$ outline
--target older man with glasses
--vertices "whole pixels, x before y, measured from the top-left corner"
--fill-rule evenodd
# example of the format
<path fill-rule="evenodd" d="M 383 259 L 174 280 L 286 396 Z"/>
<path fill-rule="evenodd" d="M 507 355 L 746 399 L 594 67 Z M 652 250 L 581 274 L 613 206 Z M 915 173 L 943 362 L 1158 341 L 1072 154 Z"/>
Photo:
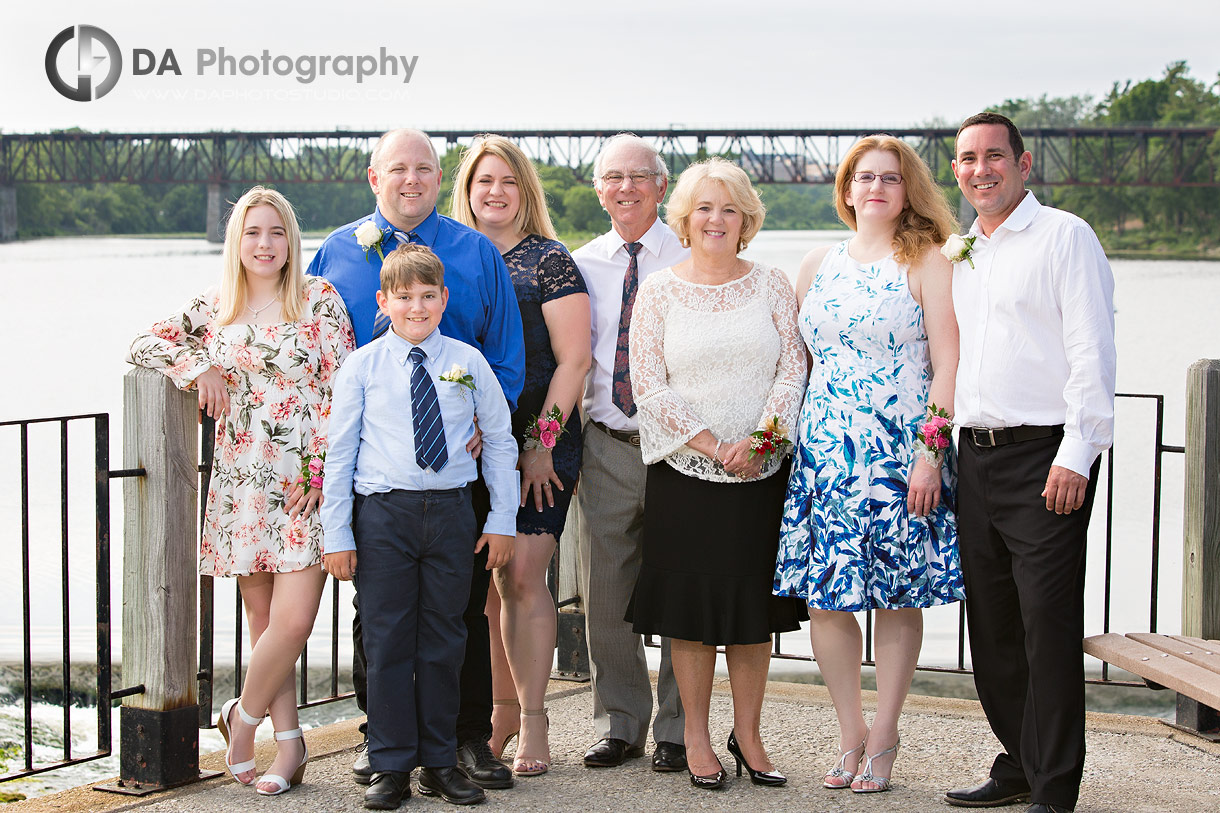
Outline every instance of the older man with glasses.
<path fill-rule="evenodd" d="M 646 471 L 642 458 L 628 363 L 628 332 L 638 284 L 648 275 L 684 260 L 689 255 L 672 230 L 657 217 L 668 186 L 668 170 L 656 150 L 638 136 L 623 133 L 608 140 L 595 161 L 594 183 L 600 202 L 612 220 L 612 228 L 573 254 L 589 289 L 592 317 L 592 367 L 585 394 L 584 458 L 576 501 L 579 514 L 578 574 L 591 667 L 595 732 L 600 739 L 583 756 L 587 767 L 611 767 L 643 754 L 653 699 L 641 637 L 623 619 L 640 568 Z M 663 640 L 657 693 L 659 707 L 653 725 L 655 748 L 651 766 L 658 771 L 680 771 L 686 768 L 681 704 L 671 665 L 668 640 Z"/>

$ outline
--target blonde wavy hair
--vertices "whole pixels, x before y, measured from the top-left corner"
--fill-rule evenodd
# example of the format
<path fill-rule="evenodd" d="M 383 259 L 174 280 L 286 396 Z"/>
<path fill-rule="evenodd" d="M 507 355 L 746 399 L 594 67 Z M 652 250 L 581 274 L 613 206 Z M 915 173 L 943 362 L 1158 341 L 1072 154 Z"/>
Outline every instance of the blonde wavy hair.
<path fill-rule="evenodd" d="M 957 231 L 957 222 L 941 188 L 936 183 L 927 166 L 911 146 L 899 139 L 889 135 L 870 135 L 854 144 L 842 161 L 836 173 L 834 199 L 836 210 L 841 220 L 855 232 L 857 228 L 855 210 L 845 202 L 856 166 L 862 156 L 871 150 L 883 150 L 896 156 L 899 162 L 906 202 L 906 206 L 896 228 L 893 244 L 896 261 L 906 264 L 916 262 L 930 247 L 942 245 L 950 234 Z"/>
<path fill-rule="evenodd" d="M 477 228 L 477 222 L 471 207 L 470 190 L 478 163 L 486 154 L 498 157 L 506 163 L 517 182 L 520 204 L 514 219 L 514 227 L 522 234 L 535 234 L 553 240 L 558 238 L 547 206 L 541 180 L 532 162 L 516 144 L 501 135 L 485 134 L 478 137 L 463 154 L 456 172 L 451 202 L 451 217 L 472 228 Z"/>
<path fill-rule="evenodd" d="M 689 218 L 705 185 L 709 182 L 718 182 L 724 187 L 733 203 L 741 213 L 743 218 L 738 247 L 738 251 L 744 250 L 760 230 L 764 221 L 766 208 L 745 171 L 736 165 L 720 157 L 712 157 L 689 166 L 682 172 L 666 205 L 666 221 L 685 246 L 690 247 Z"/>
<path fill-rule="evenodd" d="M 223 269 L 218 301 L 217 324 L 222 325 L 234 323 L 247 305 L 247 287 L 240 256 L 240 243 L 246 215 L 251 208 L 264 205 L 271 206 L 277 213 L 284 226 L 288 243 L 288 258 L 280 272 L 279 294 L 281 301 L 281 312 L 285 321 L 297 321 L 303 316 L 303 300 L 306 282 L 301 263 L 301 243 L 299 223 L 291 203 L 280 192 L 256 185 L 242 195 L 233 206 L 226 226 L 223 253 Z"/>

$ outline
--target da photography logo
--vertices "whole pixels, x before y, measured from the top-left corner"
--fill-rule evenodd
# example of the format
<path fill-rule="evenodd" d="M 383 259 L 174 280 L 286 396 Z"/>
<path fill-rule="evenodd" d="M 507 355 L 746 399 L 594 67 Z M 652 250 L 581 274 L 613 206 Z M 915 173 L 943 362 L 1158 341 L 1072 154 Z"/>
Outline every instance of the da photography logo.
<path fill-rule="evenodd" d="M 45 59 L 45 68 L 48 79 L 57 92 L 70 100 L 84 102 L 102 98 L 113 89 L 122 71 L 122 56 L 116 41 L 105 31 L 90 24 L 66 27 L 54 37 L 48 48 Z M 64 62 L 75 65 L 75 73 L 61 74 L 61 53 L 70 50 Z M 106 64 L 106 73 L 95 86 L 93 81 L 102 64 Z M 64 47 L 74 42 L 74 48 L 69 50 Z"/>

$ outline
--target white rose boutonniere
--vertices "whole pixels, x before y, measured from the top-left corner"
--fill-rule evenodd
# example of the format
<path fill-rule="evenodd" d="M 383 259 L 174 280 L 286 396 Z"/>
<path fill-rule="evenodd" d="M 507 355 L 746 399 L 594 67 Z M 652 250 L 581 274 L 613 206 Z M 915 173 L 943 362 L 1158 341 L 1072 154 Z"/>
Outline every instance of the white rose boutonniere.
<path fill-rule="evenodd" d="M 953 233 L 947 239 L 940 252 L 952 263 L 968 262 L 973 270 L 974 266 L 971 255 L 977 235 L 965 237 Z"/>
<path fill-rule="evenodd" d="M 467 388 L 473 392 L 476 388 L 472 375 L 463 367 L 455 363 L 449 371 L 439 376 L 439 380 L 456 384 L 462 387 Z M 465 397 L 465 390 L 460 390 L 463 401 Z"/>
<path fill-rule="evenodd" d="M 381 246 L 386 234 L 378 228 L 374 220 L 369 220 L 359 224 L 354 233 L 358 244 L 363 248 L 367 262 L 370 249 L 374 249 L 383 262 L 385 258 Z"/>

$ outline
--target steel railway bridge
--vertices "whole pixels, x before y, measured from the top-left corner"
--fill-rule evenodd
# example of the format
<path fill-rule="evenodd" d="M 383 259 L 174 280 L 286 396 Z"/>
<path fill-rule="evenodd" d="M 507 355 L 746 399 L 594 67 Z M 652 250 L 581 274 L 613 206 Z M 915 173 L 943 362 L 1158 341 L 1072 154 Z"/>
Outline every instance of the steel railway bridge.
<path fill-rule="evenodd" d="M 207 231 L 210 239 L 217 239 L 225 185 L 316 183 L 365 183 L 368 152 L 380 133 L 368 131 L 327 132 L 92 133 L 0 134 L 0 241 L 14 239 L 17 229 L 16 186 L 23 184 L 146 183 L 205 184 L 208 190 Z M 1029 128 L 1023 132 L 1034 159 L 1032 186 L 1220 187 L 1220 140 L 1217 127 Z M 701 129 L 672 128 L 634 130 L 659 148 L 675 172 L 701 157 L 720 154 L 738 162 L 757 183 L 831 184 L 841 156 L 860 138 L 878 130 L 874 128 Z M 521 129 L 501 131 L 540 163 L 567 166 L 582 180 L 590 180 L 593 160 L 605 139 L 619 131 L 607 129 Z M 911 143 L 943 183 L 952 184 L 953 128 L 911 128 L 886 131 Z M 431 130 L 430 134 L 439 150 L 470 143 L 479 130 Z"/>

